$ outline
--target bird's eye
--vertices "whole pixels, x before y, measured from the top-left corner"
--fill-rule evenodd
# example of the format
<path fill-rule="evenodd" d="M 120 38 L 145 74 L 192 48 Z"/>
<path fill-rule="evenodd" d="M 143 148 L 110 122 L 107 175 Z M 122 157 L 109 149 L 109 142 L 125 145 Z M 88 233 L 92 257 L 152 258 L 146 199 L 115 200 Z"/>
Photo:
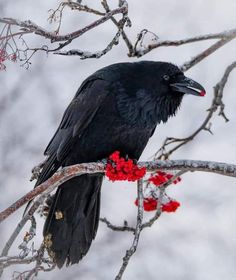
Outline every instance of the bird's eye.
<path fill-rule="evenodd" d="M 163 78 L 164 81 L 169 81 L 170 79 L 171 78 L 167 75 L 164 75 Z"/>

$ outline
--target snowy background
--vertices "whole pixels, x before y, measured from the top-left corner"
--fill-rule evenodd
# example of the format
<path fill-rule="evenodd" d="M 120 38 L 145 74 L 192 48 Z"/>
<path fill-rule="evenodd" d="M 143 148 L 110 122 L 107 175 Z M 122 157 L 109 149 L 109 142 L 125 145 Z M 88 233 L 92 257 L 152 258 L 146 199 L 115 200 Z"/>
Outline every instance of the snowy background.
<path fill-rule="evenodd" d="M 182 183 L 168 189 L 168 194 L 183 204 L 175 214 L 163 214 L 159 221 L 150 229 L 146 229 L 142 234 L 138 250 L 131 260 L 123 279 L 208 280 L 224 279 L 231 280 L 236 279 L 236 221 L 235 217 L 236 205 L 236 184 L 234 179 L 212 174 L 195 173 L 184 176 Z M 127 58 L 125 45 L 121 43 L 105 56 L 98 60 L 88 60 L 82 61 L 76 57 L 47 56 L 43 53 L 36 54 L 32 60 L 32 66 L 27 70 L 14 63 L 9 63 L 6 71 L 0 72 L 0 186 L 1 190 L 0 208 L 3 209 L 34 186 L 29 181 L 31 168 L 43 159 L 43 151 L 58 125 L 63 112 L 80 84 L 86 77 L 102 67 L 117 62 L 138 60 Z M 154 32 L 162 39 L 178 39 L 200 34 L 223 31 L 235 27 L 235 18 L 236 2 L 232 0 L 221 1 L 217 0 L 174 1 L 169 0 L 145 1 L 129 0 L 129 14 L 134 27 L 126 32 L 134 40 L 141 29 L 146 28 Z M 212 98 L 212 88 L 223 74 L 225 67 L 235 59 L 235 42 L 233 41 L 190 70 L 187 75 L 204 85 L 207 91 L 206 98 L 185 97 L 181 109 L 176 118 L 170 119 L 166 126 L 159 125 L 141 158 L 146 161 L 158 148 L 166 136 L 184 137 L 199 126 L 203 120 Z M 98 234 L 89 252 L 80 264 L 45 274 L 41 273 L 37 279 L 70 279 L 105 280 L 114 278 L 121 264 L 122 257 L 132 241 L 132 234 L 113 232 L 100 222 Z M 216 117 L 213 124 L 213 136 L 203 131 L 194 142 L 184 147 L 174 154 L 173 159 L 194 159 L 222 161 L 235 163 L 236 121 L 235 74 L 233 72 L 225 89 L 226 113 L 230 120 L 227 124 L 222 118 Z M 121 224 L 125 218 L 134 226 L 137 208 L 132 204 L 136 196 L 136 185 L 105 182 L 103 186 L 101 216 L 105 216 L 115 224 Z M 47 11 L 57 6 L 60 1 L 0 0 L 0 16 L 30 19 L 42 26 L 49 28 L 47 20 Z M 203 42 L 176 48 L 172 47 L 155 50 L 141 59 L 170 61 L 180 65 L 210 44 Z M 103 25 L 79 39 L 74 46 L 86 50 L 100 51 L 112 37 L 116 29 L 110 22 Z M 94 17 L 74 12 L 66 12 L 63 22 L 63 32 L 72 31 L 84 26 L 90 22 Z M 0 226 L 0 247 L 2 247 L 23 213 L 21 209 Z M 40 242 L 43 220 L 38 218 L 38 242 Z M 4 273 L 3 279 L 10 279 L 13 268 Z M 86 1 L 85 3 L 99 7 L 99 1 Z M 41 44 L 41 39 L 35 36 L 32 45 Z M 13 249 L 11 254 L 18 253 L 17 249 Z"/>

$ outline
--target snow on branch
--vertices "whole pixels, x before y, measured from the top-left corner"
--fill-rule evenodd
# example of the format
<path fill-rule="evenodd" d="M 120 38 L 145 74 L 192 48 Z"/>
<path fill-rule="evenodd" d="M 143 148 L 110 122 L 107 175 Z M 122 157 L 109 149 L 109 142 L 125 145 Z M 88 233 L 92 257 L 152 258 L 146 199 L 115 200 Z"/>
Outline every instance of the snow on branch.
<path fill-rule="evenodd" d="M 39 195 L 43 193 L 46 195 L 51 192 L 60 185 L 72 178 L 83 174 L 104 173 L 105 167 L 104 163 L 86 163 L 65 167 L 58 171 L 50 178 L 36 188 L 29 192 L 6 209 L 0 213 L 0 223 L 2 222 L 22 206 L 33 199 Z M 194 171 L 198 171 L 214 173 L 226 176 L 236 177 L 236 165 L 218 162 L 189 160 L 158 160 L 154 161 L 146 162 L 141 162 L 137 165 L 140 167 L 146 167 L 148 172 L 153 172 L 157 170 L 169 170 Z"/>

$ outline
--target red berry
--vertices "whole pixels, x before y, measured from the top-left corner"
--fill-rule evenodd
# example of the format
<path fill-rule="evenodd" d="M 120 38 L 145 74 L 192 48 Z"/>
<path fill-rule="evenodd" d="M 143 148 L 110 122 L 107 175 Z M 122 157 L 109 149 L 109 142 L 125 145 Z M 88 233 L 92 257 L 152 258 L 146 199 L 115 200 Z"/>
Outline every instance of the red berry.
<path fill-rule="evenodd" d="M 167 203 L 162 205 L 162 211 L 165 212 L 175 212 L 180 205 L 181 204 L 177 201 L 172 200 Z"/>
<path fill-rule="evenodd" d="M 114 163 L 107 163 L 105 173 L 108 178 L 113 181 L 118 180 L 122 180 L 135 181 L 141 178 L 145 175 L 146 171 L 146 168 L 140 168 L 136 165 L 135 165 L 131 159 L 126 160 L 122 157 L 120 157 L 120 153 L 119 151 L 115 151 L 112 155 L 109 156 L 109 159 Z"/>
<path fill-rule="evenodd" d="M 157 209 L 158 201 L 156 199 L 152 198 L 145 198 L 143 201 L 143 205 L 144 211 L 148 211 L 147 212 L 156 210 Z M 135 200 L 135 205 L 138 206 L 138 199 Z"/>

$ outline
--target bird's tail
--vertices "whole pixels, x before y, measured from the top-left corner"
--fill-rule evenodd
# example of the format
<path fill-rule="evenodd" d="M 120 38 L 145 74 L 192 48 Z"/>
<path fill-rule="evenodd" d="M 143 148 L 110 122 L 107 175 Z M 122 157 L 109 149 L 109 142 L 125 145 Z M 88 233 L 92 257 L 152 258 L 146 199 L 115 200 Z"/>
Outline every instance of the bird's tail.
<path fill-rule="evenodd" d="M 44 243 L 50 255 L 60 269 L 66 261 L 66 265 L 77 263 L 79 262 L 89 249 L 92 241 L 95 238 L 99 222 L 100 204 L 100 193 L 102 181 L 102 174 L 94 174 L 92 175 L 83 175 L 69 180 L 59 187 L 53 199 L 44 227 Z"/>

